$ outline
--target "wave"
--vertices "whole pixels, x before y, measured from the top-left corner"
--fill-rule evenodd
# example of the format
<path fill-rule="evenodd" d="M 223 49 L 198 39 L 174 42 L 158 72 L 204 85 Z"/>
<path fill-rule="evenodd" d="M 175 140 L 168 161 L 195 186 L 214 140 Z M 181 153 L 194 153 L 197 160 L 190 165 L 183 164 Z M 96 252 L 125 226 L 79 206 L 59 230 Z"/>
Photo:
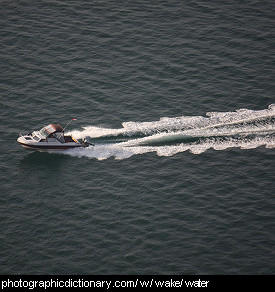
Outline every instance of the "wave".
<path fill-rule="evenodd" d="M 90 139 L 96 145 L 82 149 L 73 149 L 62 152 L 74 156 L 84 156 L 101 160 L 113 157 L 116 159 L 123 159 L 128 158 L 134 155 L 155 152 L 160 156 L 170 156 L 180 152 L 189 151 L 194 154 L 199 154 L 204 152 L 209 149 L 222 150 L 234 147 L 245 149 L 249 149 L 264 146 L 267 148 L 274 148 L 275 144 L 275 105 L 271 104 L 267 109 L 255 111 L 256 110 L 240 109 L 234 112 L 209 112 L 204 116 L 185 116 L 173 118 L 162 118 L 158 121 L 148 122 L 126 122 L 122 123 L 122 128 L 117 129 L 88 126 L 83 127 L 82 130 L 76 130 L 69 132 L 77 139 Z"/>

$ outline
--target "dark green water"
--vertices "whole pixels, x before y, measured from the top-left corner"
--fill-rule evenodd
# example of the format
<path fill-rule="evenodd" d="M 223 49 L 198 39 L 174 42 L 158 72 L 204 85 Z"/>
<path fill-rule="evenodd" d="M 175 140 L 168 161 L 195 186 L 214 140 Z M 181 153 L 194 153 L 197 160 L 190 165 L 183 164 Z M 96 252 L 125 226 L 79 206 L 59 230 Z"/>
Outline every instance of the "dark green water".
<path fill-rule="evenodd" d="M 274 151 L 275 141 L 274 71 L 275 9 L 273 1 L 232 1 L 224 3 L 215 1 L 73 1 L 0 1 L 0 174 L 1 184 L 0 207 L 1 238 L 0 245 L 0 274 L 275 274 L 275 269 Z M 28 152 L 16 142 L 19 133 L 41 128 L 45 124 L 57 122 L 64 126 L 72 118 L 78 118 L 67 129 L 77 138 L 87 137 L 95 143 L 94 147 L 57 153 Z"/>

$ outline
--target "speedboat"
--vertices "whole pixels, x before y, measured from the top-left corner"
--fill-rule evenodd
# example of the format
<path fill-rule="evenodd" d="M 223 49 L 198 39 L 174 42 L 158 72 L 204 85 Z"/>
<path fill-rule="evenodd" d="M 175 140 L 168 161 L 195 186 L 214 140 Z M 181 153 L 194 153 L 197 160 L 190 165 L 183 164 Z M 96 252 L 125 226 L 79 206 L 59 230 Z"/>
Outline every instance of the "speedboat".
<path fill-rule="evenodd" d="M 24 135 L 20 133 L 20 137 L 17 140 L 23 148 L 30 150 L 47 151 L 64 150 L 74 148 L 87 147 L 94 144 L 89 143 L 87 140 L 79 141 L 74 138 L 70 135 L 64 135 L 64 128 L 58 124 L 50 124 L 43 127 L 41 130 L 32 132 Z"/>

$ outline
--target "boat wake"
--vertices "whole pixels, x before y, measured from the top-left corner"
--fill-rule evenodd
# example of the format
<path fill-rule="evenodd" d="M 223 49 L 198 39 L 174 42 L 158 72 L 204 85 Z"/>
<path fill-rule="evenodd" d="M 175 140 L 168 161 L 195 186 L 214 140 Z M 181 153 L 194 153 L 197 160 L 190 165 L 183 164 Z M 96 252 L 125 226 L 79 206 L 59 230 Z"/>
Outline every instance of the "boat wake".
<path fill-rule="evenodd" d="M 208 112 L 205 116 L 187 116 L 172 118 L 162 118 L 158 121 L 148 122 L 124 122 L 121 129 L 104 128 L 92 126 L 87 126 L 80 130 L 74 130 L 69 133 L 77 139 L 89 139 L 96 145 L 81 149 L 70 149 L 62 152 L 72 156 L 83 156 L 100 160 L 106 159 L 112 157 L 116 159 L 123 159 L 128 158 L 134 155 L 155 152 L 160 156 L 170 156 L 180 152 L 189 151 L 194 154 L 200 154 L 211 148 L 215 150 L 224 150 L 233 147 L 237 147 L 243 149 L 250 149 L 262 146 L 269 148 L 275 148 L 275 104 L 271 104 L 267 109 L 257 111 L 245 109 L 240 109 L 234 112 Z"/>

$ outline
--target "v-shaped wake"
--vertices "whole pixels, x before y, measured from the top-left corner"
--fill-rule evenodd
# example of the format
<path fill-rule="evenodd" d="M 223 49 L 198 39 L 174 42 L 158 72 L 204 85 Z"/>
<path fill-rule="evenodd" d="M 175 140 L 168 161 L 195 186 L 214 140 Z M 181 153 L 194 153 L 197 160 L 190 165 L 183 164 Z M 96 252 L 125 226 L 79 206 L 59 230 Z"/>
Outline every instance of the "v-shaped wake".
<path fill-rule="evenodd" d="M 126 122 L 122 123 L 122 128 L 116 129 L 91 126 L 87 126 L 80 130 L 75 130 L 70 133 L 77 139 L 87 138 L 95 143 L 95 147 L 90 147 L 83 149 L 74 149 L 63 152 L 73 156 L 84 156 L 101 160 L 111 157 L 118 159 L 124 159 L 134 155 L 155 152 L 160 156 L 170 156 L 180 152 L 189 151 L 195 154 L 200 154 L 211 148 L 218 150 L 223 150 L 233 147 L 237 147 L 243 149 L 250 149 L 262 146 L 269 148 L 275 148 L 275 105 L 273 104 L 266 109 L 257 111 L 245 109 L 240 109 L 234 112 L 212 112 L 206 113 L 206 116 L 185 116 L 173 118 L 162 118 L 158 121 L 148 122 Z"/>

